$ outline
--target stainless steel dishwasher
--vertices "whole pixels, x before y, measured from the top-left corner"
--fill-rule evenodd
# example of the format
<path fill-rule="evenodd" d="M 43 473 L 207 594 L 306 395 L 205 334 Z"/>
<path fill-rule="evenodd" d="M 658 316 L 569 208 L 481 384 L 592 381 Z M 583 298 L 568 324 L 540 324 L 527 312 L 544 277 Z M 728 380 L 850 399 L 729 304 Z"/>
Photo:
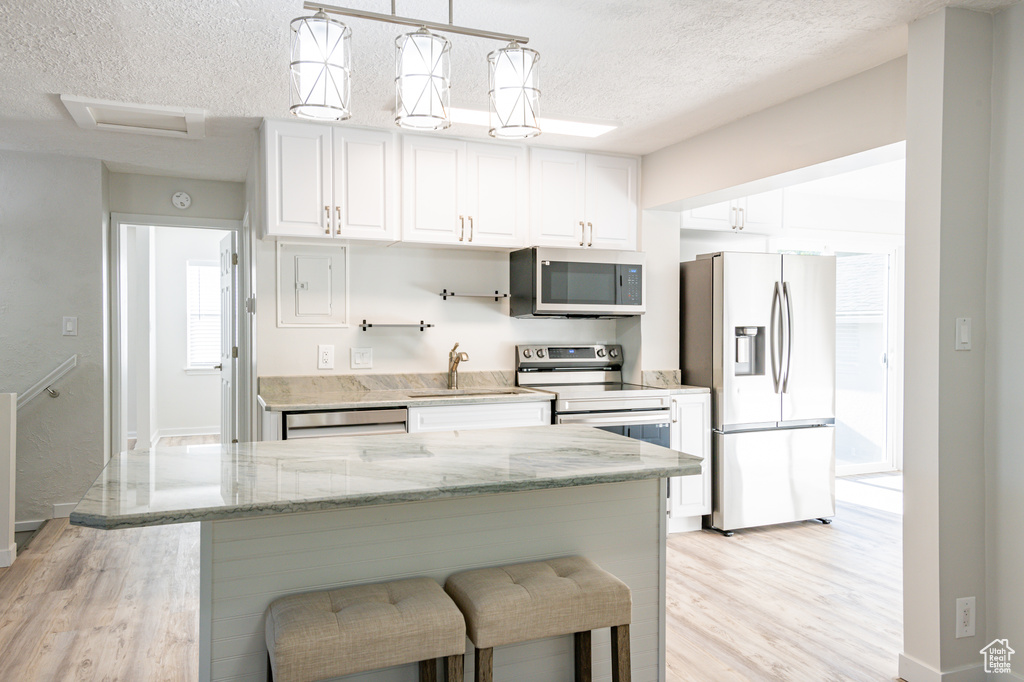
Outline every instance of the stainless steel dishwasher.
<path fill-rule="evenodd" d="M 284 440 L 319 437 L 403 433 L 407 432 L 408 410 L 404 408 L 395 408 L 355 410 L 342 410 L 315 412 L 287 412 L 283 414 L 283 436 Z"/>

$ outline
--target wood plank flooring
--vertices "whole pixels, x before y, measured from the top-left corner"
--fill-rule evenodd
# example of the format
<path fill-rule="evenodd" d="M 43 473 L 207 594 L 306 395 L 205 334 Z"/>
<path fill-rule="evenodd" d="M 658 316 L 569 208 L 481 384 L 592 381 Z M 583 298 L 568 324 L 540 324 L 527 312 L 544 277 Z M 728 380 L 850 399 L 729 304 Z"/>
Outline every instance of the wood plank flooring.
<path fill-rule="evenodd" d="M 811 522 L 737 532 L 731 539 L 710 531 L 672 535 L 668 542 L 668 679 L 673 682 L 748 680 L 829 681 L 895 680 L 902 629 L 901 516 L 841 502 L 836 522 L 830 527 Z M 10 568 L 0 570 L 0 680 L 25 681 L 192 681 L 198 678 L 198 524 L 111 531 L 76 528 L 63 519 L 48 522 Z"/>
<path fill-rule="evenodd" d="M 902 646 L 902 516 L 840 501 L 833 525 L 808 522 L 739 531 L 731 539 L 709 530 L 668 536 L 667 679 L 677 682 L 748 680 L 813 681 L 877 681 L 897 679 L 897 658 Z"/>
<path fill-rule="evenodd" d="M 120 681 L 192 681 L 198 679 L 198 524 L 106 531 L 70 526 L 65 518 L 49 521 L 10 568 L 0 569 L 0 680 L 23 681 L 91 680 Z"/>

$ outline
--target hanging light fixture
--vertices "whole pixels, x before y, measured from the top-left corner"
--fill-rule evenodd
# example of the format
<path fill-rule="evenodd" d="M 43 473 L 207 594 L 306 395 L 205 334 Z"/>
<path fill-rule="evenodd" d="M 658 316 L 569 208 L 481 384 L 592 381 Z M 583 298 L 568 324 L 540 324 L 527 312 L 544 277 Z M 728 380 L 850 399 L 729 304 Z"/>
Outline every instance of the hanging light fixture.
<path fill-rule="evenodd" d="M 489 70 L 490 136 L 500 138 L 528 138 L 540 134 L 539 119 L 539 76 L 537 68 L 540 54 L 513 41 L 508 46 L 491 52 L 488 56 Z"/>
<path fill-rule="evenodd" d="M 350 117 L 351 30 L 342 22 L 329 18 L 321 9 L 314 16 L 295 19 L 291 23 L 291 51 L 290 55 L 291 103 L 290 109 L 296 116 L 324 120 L 344 120 Z"/>
<path fill-rule="evenodd" d="M 396 40 L 396 109 L 395 122 L 401 127 L 417 129 L 442 129 L 451 126 L 449 106 L 450 94 L 450 41 L 442 36 L 431 33 L 424 27 L 417 31 L 399 36 Z"/>

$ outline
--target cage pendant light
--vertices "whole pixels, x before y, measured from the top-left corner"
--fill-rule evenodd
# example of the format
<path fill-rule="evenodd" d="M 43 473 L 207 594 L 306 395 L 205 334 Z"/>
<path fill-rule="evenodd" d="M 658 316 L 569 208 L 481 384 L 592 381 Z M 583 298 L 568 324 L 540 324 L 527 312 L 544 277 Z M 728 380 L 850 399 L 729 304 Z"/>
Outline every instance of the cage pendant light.
<path fill-rule="evenodd" d="M 323 120 L 342 120 L 350 118 L 351 31 L 345 24 L 327 17 L 323 11 L 318 11 L 314 16 L 295 19 L 291 23 L 290 77 L 291 83 L 290 111 L 297 116 Z"/>
<path fill-rule="evenodd" d="M 523 47 L 513 40 L 507 47 L 493 51 L 488 55 L 489 71 L 490 126 L 489 135 L 499 138 L 526 138 L 538 135 L 541 131 L 538 123 L 540 94 L 538 69 L 539 53 L 529 48 Z"/>
<path fill-rule="evenodd" d="M 450 41 L 442 36 L 431 33 L 424 28 L 417 31 L 399 36 L 396 40 L 396 124 L 402 127 L 425 130 L 448 128 L 451 124 L 449 104 L 450 100 Z"/>

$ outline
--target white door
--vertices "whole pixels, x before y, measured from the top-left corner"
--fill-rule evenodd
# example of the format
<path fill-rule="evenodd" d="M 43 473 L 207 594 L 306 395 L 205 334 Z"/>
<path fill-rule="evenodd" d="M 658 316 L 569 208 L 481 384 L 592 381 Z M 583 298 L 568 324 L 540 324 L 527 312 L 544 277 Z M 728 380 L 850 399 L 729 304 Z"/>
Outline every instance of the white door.
<path fill-rule="evenodd" d="M 637 159 L 588 154 L 586 158 L 586 206 L 585 217 L 587 229 L 587 247 L 624 250 L 637 250 Z"/>
<path fill-rule="evenodd" d="M 333 203 L 334 236 L 343 238 L 398 241 L 397 212 L 392 195 L 397 182 L 395 170 L 394 138 L 391 133 L 354 130 L 335 130 L 333 137 Z"/>
<path fill-rule="evenodd" d="M 267 233 L 273 235 L 322 237 L 330 236 L 332 223 L 332 196 L 331 127 L 291 122 L 268 122 L 265 129 L 266 169 Z"/>
<path fill-rule="evenodd" d="M 531 245 L 567 248 L 579 248 L 585 246 L 585 202 L 586 156 L 582 153 L 536 148 L 530 151 Z"/>
<path fill-rule="evenodd" d="M 526 156 L 525 148 L 517 147 L 469 143 L 467 147 L 466 198 L 467 241 L 472 245 L 507 247 L 524 246 L 528 199 Z"/>
<path fill-rule="evenodd" d="M 235 395 L 237 364 L 237 347 L 238 339 L 236 321 L 236 302 L 235 298 L 237 265 L 237 233 L 233 232 L 223 238 L 220 243 L 220 287 L 221 307 L 220 311 L 221 331 L 220 371 L 221 385 L 221 418 L 220 422 L 221 442 L 225 444 L 237 442 L 236 405 Z"/>
<path fill-rule="evenodd" d="M 462 185 L 463 180 L 460 173 L 466 143 L 454 140 L 405 136 L 403 140 L 403 224 L 402 241 L 449 244 L 466 243 L 468 226 L 464 214 L 460 212 Z"/>

